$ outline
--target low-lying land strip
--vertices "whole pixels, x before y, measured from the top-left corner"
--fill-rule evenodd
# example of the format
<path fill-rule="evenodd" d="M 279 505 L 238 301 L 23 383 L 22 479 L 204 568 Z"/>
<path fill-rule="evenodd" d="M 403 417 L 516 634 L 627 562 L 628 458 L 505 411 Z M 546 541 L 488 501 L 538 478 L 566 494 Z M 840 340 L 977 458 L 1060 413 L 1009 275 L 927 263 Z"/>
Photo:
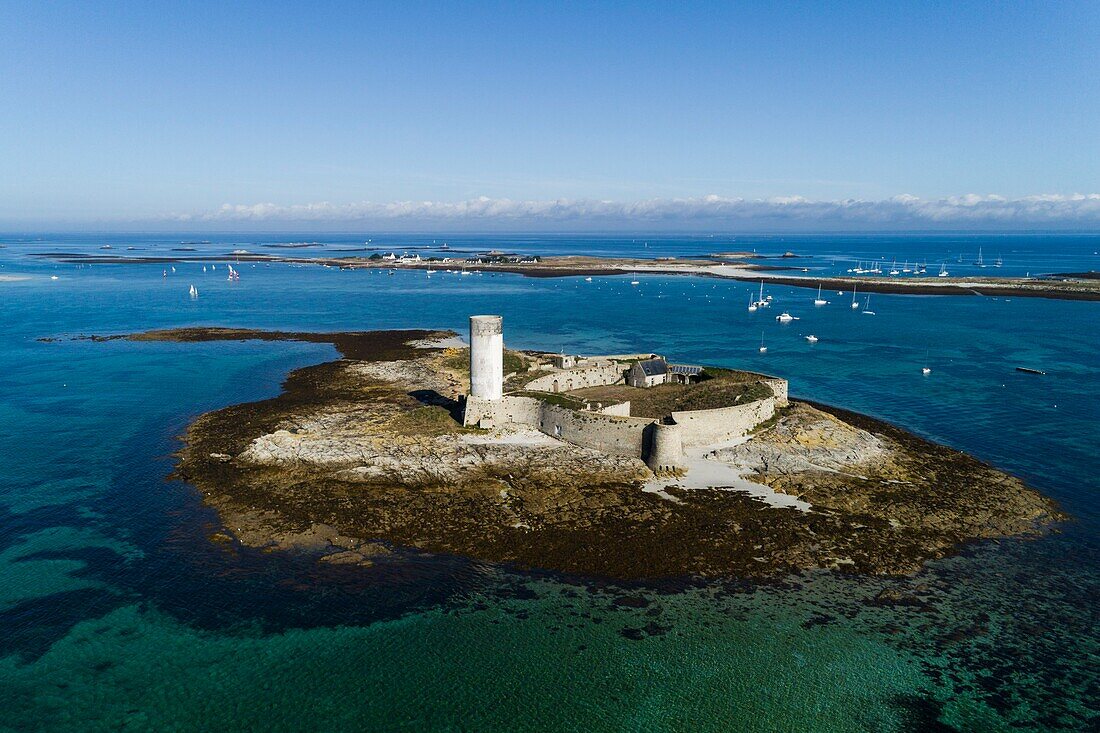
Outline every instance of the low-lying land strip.
<path fill-rule="evenodd" d="M 1040 277 L 963 277 L 881 278 L 776 274 L 775 270 L 791 270 L 796 268 L 755 264 L 749 252 L 703 258 L 663 259 L 615 258 L 584 256 L 555 256 L 539 258 L 535 261 L 509 262 L 489 261 L 478 264 L 477 257 L 457 259 L 450 262 L 425 260 L 414 262 L 391 261 L 367 257 L 285 256 L 261 253 L 231 253 L 223 255 L 153 256 L 104 255 L 64 252 L 46 252 L 33 254 L 66 263 L 105 264 L 169 263 L 225 261 L 229 262 L 310 264 L 347 269 L 474 269 L 484 272 L 510 273 L 533 277 L 624 276 L 632 273 L 712 277 L 815 289 L 822 285 L 825 289 L 891 294 L 1039 297 L 1056 299 L 1100 301 L 1100 282 L 1095 273 L 1065 273 Z"/>

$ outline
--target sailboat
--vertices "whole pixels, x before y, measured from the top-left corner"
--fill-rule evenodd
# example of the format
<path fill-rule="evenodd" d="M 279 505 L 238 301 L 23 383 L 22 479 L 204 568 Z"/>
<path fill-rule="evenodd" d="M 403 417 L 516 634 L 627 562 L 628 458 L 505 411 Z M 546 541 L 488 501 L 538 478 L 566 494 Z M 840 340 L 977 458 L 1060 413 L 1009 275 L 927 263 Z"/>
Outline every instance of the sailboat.
<path fill-rule="evenodd" d="M 894 276 L 899 275 L 900 273 L 896 266 L 896 258 L 893 262 L 889 275 Z"/>
<path fill-rule="evenodd" d="M 928 351 L 927 348 L 924 361 L 926 365 L 922 367 L 922 374 L 927 375 L 931 373 L 931 368 L 927 366 L 928 360 Z"/>
<path fill-rule="evenodd" d="M 630 283 L 633 286 L 639 285 L 639 282 L 636 277 L 636 273 L 632 271 L 632 279 Z"/>
<path fill-rule="evenodd" d="M 1001 267 L 1003 264 L 1003 260 L 1002 258 L 999 254 L 994 264 L 994 267 Z"/>
<path fill-rule="evenodd" d="M 975 264 L 980 268 L 984 268 L 985 266 L 982 254 L 982 250 L 983 249 L 979 248 L 978 256 Z"/>
<path fill-rule="evenodd" d="M 759 353 L 766 353 L 767 348 L 764 342 L 764 333 L 762 330 L 761 337 L 761 344 L 759 348 Z"/>
<path fill-rule="evenodd" d="M 940 271 L 937 276 L 940 277 L 948 277 L 949 275 L 948 271 L 946 270 L 946 266 L 945 262 L 941 263 L 941 267 Z"/>
<path fill-rule="evenodd" d="M 190 284 L 189 295 L 193 299 L 198 297 L 198 293 L 197 289 L 194 284 Z"/>
<path fill-rule="evenodd" d="M 760 293 L 758 299 L 755 304 L 759 307 L 766 307 L 770 305 L 769 301 L 763 297 L 763 282 L 761 279 L 760 288 Z"/>
<path fill-rule="evenodd" d="M 863 314 L 866 315 L 871 315 L 873 316 L 877 314 L 873 311 L 869 310 L 869 304 L 870 294 L 868 294 L 866 300 L 864 307 Z"/>
<path fill-rule="evenodd" d="M 821 293 L 822 287 L 819 282 L 819 288 L 818 292 L 817 297 L 814 302 L 815 306 L 821 306 L 825 305 L 829 302 L 821 298 Z"/>
<path fill-rule="evenodd" d="M 857 309 L 860 307 L 856 299 L 857 293 L 857 288 L 853 286 L 852 296 L 851 309 Z"/>
<path fill-rule="evenodd" d="M 911 267 L 910 269 L 907 261 L 904 262 L 902 272 L 904 273 L 908 273 L 912 272 Z"/>
<path fill-rule="evenodd" d="M 748 311 L 750 312 L 754 312 L 758 310 L 758 307 L 756 302 L 750 299 L 750 303 L 748 307 Z"/>

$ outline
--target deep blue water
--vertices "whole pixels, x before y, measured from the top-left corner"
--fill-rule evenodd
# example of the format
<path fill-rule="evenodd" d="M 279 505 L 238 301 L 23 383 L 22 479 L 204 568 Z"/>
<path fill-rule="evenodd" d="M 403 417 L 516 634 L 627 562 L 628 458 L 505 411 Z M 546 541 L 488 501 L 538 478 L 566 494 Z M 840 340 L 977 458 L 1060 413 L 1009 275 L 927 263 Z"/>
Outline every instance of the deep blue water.
<path fill-rule="evenodd" d="M 916 730 L 938 721 L 962 730 L 1096 726 L 1100 529 L 1097 425 L 1100 420 L 1100 304 L 1042 299 L 872 295 L 873 317 L 849 308 L 845 295 L 815 309 L 811 290 L 771 287 L 776 306 L 802 318 L 781 326 L 770 312 L 747 313 L 750 284 L 683 277 L 598 278 L 530 279 L 514 275 L 384 274 L 289 265 L 243 265 L 236 284 L 200 264 L 154 265 L 64 265 L 27 255 L 51 251 L 127 254 L 225 253 L 234 249 L 307 255 L 366 247 L 400 251 L 448 243 L 452 251 L 679 256 L 744 249 L 811 256 L 798 265 L 835 273 L 861 260 L 947 262 L 953 274 L 966 274 L 981 247 L 989 276 L 1100 269 L 1100 235 L 756 237 L 308 236 L 211 236 L 79 235 L 0 237 L 0 513 L 0 728 L 83 729 L 193 727 L 199 723 L 270 730 L 306 727 L 568 729 Z M 812 574 L 780 587 L 747 589 L 720 583 L 649 595 L 667 633 L 635 641 L 619 632 L 646 624 L 645 612 L 613 605 L 614 590 L 516 574 L 454 558 L 407 558 L 363 572 L 320 568 L 307 559 L 221 549 L 206 540 L 217 519 L 186 484 L 166 481 L 177 436 L 195 415 L 224 405 L 274 395 L 288 370 L 334 357 L 330 346 L 291 343 L 173 344 L 37 340 L 42 337 L 119 333 L 187 324 L 314 330 L 444 327 L 462 332 L 474 312 L 501 313 L 510 346 L 590 353 L 653 350 L 687 361 L 749 368 L 787 376 L 794 394 L 872 414 L 990 461 L 1058 499 L 1074 517 L 1058 534 L 1033 542 L 990 543 L 933 566 L 918 578 L 930 597 L 926 608 L 893 607 L 871 602 L 885 582 Z M 284 251 L 264 244 L 317 239 L 324 246 Z M 1045 377 L 1020 374 L 1016 365 L 1044 369 Z"/>

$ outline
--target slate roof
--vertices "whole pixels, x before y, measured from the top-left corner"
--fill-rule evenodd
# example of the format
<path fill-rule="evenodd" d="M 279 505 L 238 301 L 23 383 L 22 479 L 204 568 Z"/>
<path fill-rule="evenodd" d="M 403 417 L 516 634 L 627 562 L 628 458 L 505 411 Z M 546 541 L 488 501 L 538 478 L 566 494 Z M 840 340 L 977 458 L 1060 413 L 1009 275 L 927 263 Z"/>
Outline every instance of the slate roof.
<path fill-rule="evenodd" d="M 646 377 L 663 375 L 668 373 L 668 365 L 664 359 L 650 359 L 637 362 L 636 367 L 640 368 Z"/>

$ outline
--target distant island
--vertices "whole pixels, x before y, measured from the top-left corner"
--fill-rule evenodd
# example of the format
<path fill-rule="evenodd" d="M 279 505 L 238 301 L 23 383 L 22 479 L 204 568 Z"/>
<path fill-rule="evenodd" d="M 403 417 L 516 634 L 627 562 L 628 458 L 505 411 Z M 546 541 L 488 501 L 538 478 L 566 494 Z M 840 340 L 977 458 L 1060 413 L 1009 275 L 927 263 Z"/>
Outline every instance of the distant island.
<path fill-rule="evenodd" d="M 479 560 L 583 576 L 633 580 L 679 577 L 767 577 L 815 567 L 871 574 L 908 574 L 974 540 L 1036 534 L 1063 516 L 1052 500 L 976 459 L 862 415 L 788 398 L 786 380 L 773 376 L 670 361 L 655 354 L 580 356 L 505 349 L 500 318 L 471 318 L 471 350 L 450 331 L 309 333 L 190 327 L 90 339 L 186 342 L 253 339 L 333 342 L 343 358 L 291 372 L 280 396 L 206 413 L 188 427 L 175 476 L 195 485 L 224 521 L 214 539 L 258 548 L 313 551 L 325 562 L 367 565 L 401 548 L 461 555 Z"/>
<path fill-rule="evenodd" d="M 768 265 L 760 261 L 769 258 L 750 252 L 723 252 L 704 257 L 675 258 L 671 257 L 645 258 L 582 256 L 535 256 L 493 252 L 464 256 L 454 254 L 430 257 L 377 252 L 369 256 L 329 255 L 306 256 L 259 253 L 235 253 L 177 256 L 168 254 L 143 256 L 51 251 L 31 255 L 71 264 L 126 264 L 224 261 L 228 262 L 309 264 L 347 269 L 453 271 L 519 274 L 530 277 L 620 276 L 634 274 L 701 276 L 806 288 L 891 294 L 1038 297 L 1055 299 L 1100 301 L 1100 280 L 1094 272 L 1074 273 L 1053 273 L 1040 277 L 949 276 L 893 277 L 870 277 L 856 272 L 842 276 L 809 274 L 809 268 L 787 264 Z M 773 257 L 786 263 L 810 258 L 787 252 Z M 316 246 L 312 243 L 263 245 L 288 249 Z"/>

